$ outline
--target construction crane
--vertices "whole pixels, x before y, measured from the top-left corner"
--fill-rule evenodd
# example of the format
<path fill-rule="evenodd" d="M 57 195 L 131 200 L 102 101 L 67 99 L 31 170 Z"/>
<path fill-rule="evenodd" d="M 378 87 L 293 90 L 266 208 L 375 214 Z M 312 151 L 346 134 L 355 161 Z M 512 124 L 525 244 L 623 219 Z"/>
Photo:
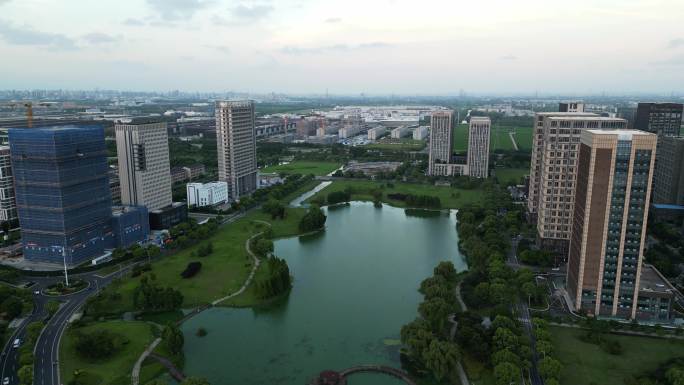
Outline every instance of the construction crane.
<path fill-rule="evenodd" d="M 28 128 L 32 128 L 33 124 L 33 111 L 34 101 L 13 101 L 4 104 L 10 107 L 15 108 L 19 106 L 22 106 L 26 108 L 26 112 L 27 126 Z M 45 102 L 39 102 L 35 105 L 44 106 L 49 106 L 55 103 Z"/>

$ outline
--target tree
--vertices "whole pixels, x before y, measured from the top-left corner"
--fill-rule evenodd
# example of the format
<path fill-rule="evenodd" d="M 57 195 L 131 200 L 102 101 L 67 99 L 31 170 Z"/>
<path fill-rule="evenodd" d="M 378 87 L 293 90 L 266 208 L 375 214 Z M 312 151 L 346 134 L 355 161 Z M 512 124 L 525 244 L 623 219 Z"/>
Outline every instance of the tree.
<path fill-rule="evenodd" d="M 21 385 L 32 385 L 33 381 L 33 369 L 34 369 L 32 365 L 25 365 L 27 366 L 23 366 L 18 370 L 17 374 L 19 378 L 20 382 Z"/>
<path fill-rule="evenodd" d="M 172 354 L 176 355 L 182 353 L 184 344 L 184 336 L 178 326 L 174 323 L 168 323 L 162 331 L 161 337 L 164 344 Z"/>
<path fill-rule="evenodd" d="M 121 347 L 124 342 L 124 337 L 104 329 L 102 330 L 98 330 L 88 333 L 84 333 L 80 332 L 76 334 L 75 343 L 76 352 L 83 358 L 90 360 L 98 360 L 110 357 Z"/>
<path fill-rule="evenodd" d="M 440 381 L 454 371 L 460 358 L 460 353 L 457 345 L 449 342 L 433 339 L 428 348 L 424 353 L 423 357 L 426 367 L 431 370 L 435 378 Z"/>
<path fill-rule="evenodd" d="M 495 332 L 493 339 L 495 346 L 499 349 L 515 349 L 519 343 L 518 337 L 509 329 L 505 328 L 498 328 Z"/>
<path fill-rule="evenodd" d="M 520 365 L 520 357 L 519 357 L 509 349 L 503 349 L 496 352 L 492 355 L 491 361 L 494 366 L 498 365 L 502 363 L 510 363 L 517 367 L 521 366 Z"/>
<path fill-rule="evenodd" d="M 300 231 L 307 232 L 321 229 L 324 227 L 327 217 L 319 207 L 314 205 L 307 212 L 300 221 L 299 226 Z"/>
<path fill-rule="evenodd" d="M 210 385 L 210 384 L 207 379 L 199 377 L 187 377 L 179 384 L 182 385 Z"/>
<path fill-rule="evenodd" d="M 513 383 L 516 383 L 520 376 L 520 369 L 513 364 L 509 362 L 502 362 L 494 367 L 494 375 L 496 379 L 496 385 L 509 385 Z"/>
<path fill-rule="evenodd" d="M 549 341 L 543 340 L 538 340 L 536 344 L 536 348 L 538 352 L 539 352 L 545 357 L 553 353 L 553 346 Z"/>
<path fill-rule="evenodd" d="M 258 238 L 254 244 L 254 252 L 260 257 L 266 257 L 270 253 L 274 252 L 274 245 L 272 241 L 268 239 Z"/>
<path fill-rule="evenodd" d="M 413 321 L 403 326 L 400 334 L 402 343 L 406 345 L 409 349 L 409 354 L 421 362 L 422 362 L 424 353 L 430 345 L 434 337 L 429 324 L 425 319 L 418 318 Z"/>
<path fill-rule="evenodd" d="M 554 379 L 559 380 L 562 368 L 562 364 L 558 361 L 552 358 L 547 356 L 540 360 L 538 365 L 538 369 L 540 374 L 544 380 L 550 379 Z"/>
<path fill-rule="evenodd" d="M 670 367 L 665 373 L 665 377 L 670 384 L 671 385 L 684 385 L 684 369 L 677 367 Z"/>
<path fill-rule="evenodd" d="M 150 258 L 155 258 L 160 255 L 161 251 L 159 247 L 155 245 L 149 245 L 147 249 L 147 253 Z"/>
<path fill-rule="evenodd" d="M 21 300 L 17 297 L 11 296 L 3 301 L 0 307 L 1 310 L 6 313 L 6 318 L 11 319 L 15 318 L 20 315 L 23 309 L 23 305 Z"/>
<path fill-rule="evenodd" d="M 429 322 L 432 327 L 432 329 L 438 332 L 442 332 L 448 316 L 451 312 L 452 308 L 443 298 L 435 297 L 422 302 L 419 306 L 418 310 L 421 316 Z"/>
<path fill-rule="evenodd" d="M 434 269 L 433 275 L 438 276 L 442 276 L 449 283 L 453 283 L 456 279 L 457 272 L 454 265 L 451 261 L 441 261 Z"/>

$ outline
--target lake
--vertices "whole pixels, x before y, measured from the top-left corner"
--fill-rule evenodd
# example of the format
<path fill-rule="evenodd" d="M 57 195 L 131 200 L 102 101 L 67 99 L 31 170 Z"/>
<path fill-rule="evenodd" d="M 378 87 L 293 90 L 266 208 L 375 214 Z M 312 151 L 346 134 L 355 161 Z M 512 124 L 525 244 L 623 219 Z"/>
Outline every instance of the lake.
<path fill-rule="evenodd" d="M 417 289 L 421 281 L 432 274 L 433 268 L 442 260 L 451 260 L 460 272 L 468 267 L 457 249 L 456 211 L 430 212 L 396 208 L 385 205 L 378 209 L 371 203 L 353 202 L 347 205 L 325 209 L 328 216 L 325 230 L 315 235 L 282 239 L 275 242 L 275 254 L 286 260 L 294 279 L 293 288 L 287 299 L 263 309 L 212 308 L 184 323 L 186 364 L 184 371 L 187 375 L 206 377 L 213 385 L 232 384 L 259 384 L 304 385 L 323 369 L 339 370 L 359 364 L 382 364 L 399 367 L 399 333 L 402 325 L 417 317 L 417 306 L 422 299 Z M 399 384 L 398 380 L 374 374 L 351 376 L 349 385 L 382 385 Z M 194 335 L 199 326 L 208 330 L 208 336 L 200 338 Z"/>

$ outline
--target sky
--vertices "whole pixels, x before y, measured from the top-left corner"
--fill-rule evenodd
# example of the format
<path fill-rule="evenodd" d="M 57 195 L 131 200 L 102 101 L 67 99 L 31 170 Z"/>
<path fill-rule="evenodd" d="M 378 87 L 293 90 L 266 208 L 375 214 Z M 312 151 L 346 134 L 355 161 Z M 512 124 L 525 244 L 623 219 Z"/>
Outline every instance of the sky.
<path fill-rule="evenodd" d="M 0 89 L 109 89 L 147 91 L 214 91 L 306 93 L 431 95 L 502 93 L 657 93 L 684 92 L 684 1 L 680 0 L 442 0 L 0 0 Z"/>

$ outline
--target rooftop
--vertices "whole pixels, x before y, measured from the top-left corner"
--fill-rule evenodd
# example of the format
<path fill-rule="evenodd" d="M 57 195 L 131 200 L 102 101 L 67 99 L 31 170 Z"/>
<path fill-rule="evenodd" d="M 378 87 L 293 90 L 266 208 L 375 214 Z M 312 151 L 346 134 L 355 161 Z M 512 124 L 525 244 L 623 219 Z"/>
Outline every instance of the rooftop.
<path fill-rule="evenodd" d="M 643 264 L 642 266 L 640 278 L 640 291 L 657 293 L 661 294 L 674 295 L 676 291 L 672 285 L 668 282 L 656 268 L 648 264 Z"/>
<path fill-rule="evenodd" d="M 617 135 L 619 140 L 631 140 L 634 135 L 647 136 L 656 136 L 655 134 L 643 131 L 638 130 L 622 129 L 590 129 L 585 131 L 595 135 L 610 135 L 612 136 Z"/>

